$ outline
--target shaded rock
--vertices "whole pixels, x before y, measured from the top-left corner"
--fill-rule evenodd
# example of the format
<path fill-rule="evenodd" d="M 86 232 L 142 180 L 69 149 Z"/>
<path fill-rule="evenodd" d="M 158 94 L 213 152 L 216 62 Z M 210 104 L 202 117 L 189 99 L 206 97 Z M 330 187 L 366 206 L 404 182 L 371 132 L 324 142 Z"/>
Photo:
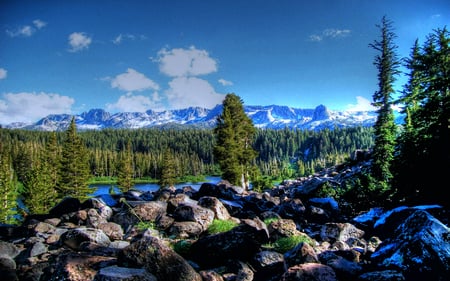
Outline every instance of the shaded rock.
<path fill-rule="evenodd" d="M 199 272 L 201 276 L 203 281 L 224 281 L 223 277 L 218 273 L 212 270 L 203 270 Z"/>
<path fill-rule="evenodd" d="M 106 222 L 98 225 L 98 229 L 103 231 L 108 237 L 111 240 L 119 240 L 123 239 L 124 233 L 122 228 L 120 225 L 113 222 Z"/>
<path fill-rule="evenodd" d="M 406 280 L 402 273 L 398 271 L 394 270 L 385 270 L 381 271 L 369 272 L 363 274 L 358 277 L 358 281 L 404 281 Z"/>
<path fill-rule="evenodd" d="M 101 269 L 95 276 L 94 281 L 157 281 L 156 277 L 144 269 L 119 267 L 117 266 L 110 266 Z"/>
<path fill-rule="evenodd" d="M 154 222 L 158 217 L 165 214 L 167 209 L 167 202 L 159 201 L 150 201 L 152 202 L 147 202 L 138 205 L 133 208 L 133 211 L 141 220 Z"/>
<path fill-rule="evenodd" d="M 212 267 L 222 265 L 228 260 L 234 260 L 249 261 L 260 249 L 261 245 L 268 242 L 269 235 L 266 225 L 258 219 L 251 220 L 245 219 L 242 224 L 235 227 L 229 231 L 212 235 L 201 237 L 191 245 L 190 252 L 191 258 L 200 265 L 204 267 Z"/>
<path fill-rule="evenodd" d="M 289 267 L 294 266 L 298 264 L 309 263 L 320 263 L 316 253 L 313 247 L 307 243 L 302 242 L 298 244 L 293 248 L 284 254 L 284 258 L 287 266 Z"/>
<path fill-rule="evenodd" d="M 182 222 L 174 222 L 171 226 L 168 231 L 167 231 L 170 236 L 173 236 L 177 238 L 182 238 L 182 239 L 199 237 L 202 232 L 203 232 L 203 228 L 199 223 L 190 221 L 186 221 Z"/>
<path fill-rule="evenodd" d="M 68 231 L 61 236 L 62 243 L 73 249 L 77 250 L 80 249 L 80 245 L 84 242 L 90 242 L 95 243 L 102 246 L 107 246 L 110 244 L 110 240 L 106 234 L 102 231 L 98 229 L 88 228 L 75 228 L 77 229 L 72 229 Z"/>
<path fill-rule="evenodd" d="M 110 266 L 115 262 L 115 258 L 100 256 L 96 256 L 71 252 L 69 253 L 64 253 L 56 257 L 55 263 L 50 265 L 45 270 L 44 276 L 41 277 L 41 280 L 47 280 L 51 281 L 62 280 L 77 280 L 81 281 L 94 280 L 100 268 Z"/>
<path fill-rule="evenodd" d="M 205 232 L 214 219 L 214 213 L 212 210 L 196 205 L 188 204 L 184 204 L 177 207 L 173 212 L 173 216 L 176 221 L 191 221 L 196 222 L 201 225 Z"/>
<path fill-rule="evenodd" d="M 66 197 L 51 209 L 50 208 L 49 214 L 58 217 L 71 212 L 75 212 L 79 210 L 81 206 L 81 205 L 80 201 L 76 198 L 68 197 Z"/>
<path fill-rule="evenodd" d="M 283 274 L 280 280 L 283 281 L 338 281 L 335 273 L 332 268 L 326 265 L 319 264 L 315 263 L 306 263 L 291 267 Z"/>
<path fill-rule="evenodd" d="M 5 256 L 14 259 L 18 254 L 19 256 L 20 251 L 14 244 L 0 240 L 0 256 Z"/>
<path fill-rule="evenodd" d="M 306 208 L 300 199 L 296 198 L 294 199 L 288 199 L 282 202 L 278 207 L 278 211 L 279 215 L 283 218 L 296 220 L 302 220 L 304 216 Z"/>
<path fill-rule="evenodd" d="M 319 259 L 321 263 L 330 266 L 335 272 L 337 277 L 341 280 L 352 280 L 356 279 L 356 277 L 360 275 L 363 269 L 359 264 L 353 261 L 348 260 L 343 257 L 338 255 L 331 251 L 327 251 L 319 254 Z"/>
<path fill-rule="evenodd" d="M 275 280 L 275 278 L 278 280 L 280 276 L 285 272 L 284 263 L 284 258 L 283 254 L 273 251 L 261 251 L 256 254 L 253 259 L 252 264 L 255 271 L 255 280 Z"/>
<path fill-rule="evenodd" d="M 214 218 L 216 219 L 223 220 L 227 220 L 231 217 L 228 211 L 221 201 L 218 199 L 214 197 L 208 196 L 204 196 L 199 199 L 197 204 L 202 207 L 212 210 L 214 213 Z"/>
<path fill-rule="evenodd" d="M 154 237 L 145 237 L 125 247 L 119 257 L 118 263 L 123 266 L 140 267 L 144 266 L 148 271 L 156 276 L 157 280 L 190 281 L 202 281 L 201 277 L 186 260 L 166 245 L 164 243 L 161 239 Z"/>
<path fill-rule="evenodd" d="M 450 229 L 428 213 L 422 210 L 415 210 L 405 221 L 396 228 L 391 238 L 386 239 L 376 250 L 371 256 L 374 261 L 386 267 L 395 268 L 404 272 L 406 279 L 417 278 L 413 280 L 425 279 L 440 280 L 450 280 Z"/>
<path fill-rule="evenodd" d="M 332 243 L 337 241 L 346 242 L 352 239 L 358 238 L 356 239 L 362 238 L 365 233 L 364 231 L 357 228 L 353 225 L 349 223 L 326 223 L 321 227 L 320 236 L 323 241 L 329 241 Z"/>

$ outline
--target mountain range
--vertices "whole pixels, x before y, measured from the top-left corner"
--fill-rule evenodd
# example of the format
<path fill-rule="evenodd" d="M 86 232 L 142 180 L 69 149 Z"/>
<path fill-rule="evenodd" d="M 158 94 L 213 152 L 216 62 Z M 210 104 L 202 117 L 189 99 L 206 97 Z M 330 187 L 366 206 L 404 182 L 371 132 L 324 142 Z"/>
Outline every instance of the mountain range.
<path fill-rule="evenodd" d="M 49 115 L 32 124 L 18 123 L 11 123 L 4 128 L 15 128 L 45 131 L 58 131 L 65 130 L 71 122 L 72 117 L 75 117 L 78 130 L 99 130 L 107 128 L 124 129 L 132 129 L 156 127 L 182 127 L 213 128 L 216 123 L 216 118 L 222 111 L 222 105 L 209 109 L 198 107 L 191 107 L 183 109 L 160 111 L 149 110 L 145 112 L 122 112 L 112 114 L 102 109 L 92 109 L 79 115 L 61 114 L 55 114 Z M 279 105 L 258 106 L 244 105 L 244 111 L 252 120 L 255 127 L 276 129 L 293 128 L 308 130 L 318 130 L 326 128 L 364 126 L 373 126 L 377 117 L 376 111 L 335 111 L 327 109 L 325 105 L 320 105 L 313 109 L 302 109 Z"/>

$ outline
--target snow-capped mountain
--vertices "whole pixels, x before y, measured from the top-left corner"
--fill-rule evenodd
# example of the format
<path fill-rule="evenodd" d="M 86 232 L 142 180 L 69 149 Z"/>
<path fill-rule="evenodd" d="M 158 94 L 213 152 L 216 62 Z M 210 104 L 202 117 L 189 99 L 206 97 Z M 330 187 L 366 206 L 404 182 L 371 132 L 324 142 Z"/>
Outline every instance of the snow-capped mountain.
<path fill-rule="evenodd" d="M 160 111 L 149 110 L 145 112 L 125 112 L 112 114 L 101 109 L 93 109 L 78 115 L 58 114 L 45 117 L 33 124 L 13 123 L 4 127 L 8 128 L 18 128 L 34 130 L 51 131 L 65 130 L 68 126 L 72 118 L 75 117 L 78 130 L 85 130 L 111 128 L 131 129 L 167 126 L 191 126 L 203 128 L 211 128 L 215 126 L 217 117 L 222 111 L 222 105 L 219 105 L 212 109 L 196 107 L 191 107 L 184 109 Z M 320 105 L 313 109 L 307 109 L 293 108 L 288 106 L 271 105 L 267 106 L 244 106 L 244 110 L 248 116 L 252 119 L 254 125 L 259 128 L 272 128 L 276 129 L 289 128 L 294 128 L 310 130 L 339 127 L 372 126 L 375 122 L 377 116 L 375 112 L 369 111 L 332 111 L 327 109 L 324 105 Z"/>

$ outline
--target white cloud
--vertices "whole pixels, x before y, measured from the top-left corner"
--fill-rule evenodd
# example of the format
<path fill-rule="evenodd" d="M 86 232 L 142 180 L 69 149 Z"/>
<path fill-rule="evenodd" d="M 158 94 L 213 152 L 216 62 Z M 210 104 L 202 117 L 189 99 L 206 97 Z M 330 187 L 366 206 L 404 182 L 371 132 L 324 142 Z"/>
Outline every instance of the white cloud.
<path fill-rule="evenodd" d="M 40 29 L 46 26 L 47 24 L 47 23 L 39 19 L 37 19 L 33 21 L 33 23 L 37 29 Z"/>
<path fill-rule="evenodd" d="M 117 88 L 129 92 L 147 90 L 145 89 L 159 90 L 159 85 L 144 75 L 131 68 L 128 68 L 126 73 L 118 74 L 111 82 L 111 88 Z"/>
<path fill-rule="evenodd" d="M 159 67 L 161 72 L 171 77 L 191 76 L 195 76 L 209 74 L 217 71 L 217 62 L 209 56 L 208 52 L 204 50 L 199 50 L 194 47 L 190 47 L 189 49 L 183 49 L 179 48 L 170 50 L 163 49 L 158 52 L 158 57 L 156 61 L 160 63 Z"/>
<path fill-rule="evenodd" d="M 372 111 L 377 109 L 371 105 L 371 101 L 361 96 L 357 96 L 356 98 L 357 102 L 356 104 L 351 104 L 347 105 L 346 110 L 349 111 Z"/>
<path fill-rule="evenodd" d="M 6 33 L 11 37 L 29 37 L 33 35 L 37 30 L 41 29 L 47 25 L 47 23 L 41 20 L 37 19 L 33 21 L 33 23 L 34 27 L 29 25 L 26 25 L 18 27 L 13 30 L 6 30 Z"/>
<path fill-rule="evenodd" d="M 71 34 L 70 34 L 68 40 L 69 38 L 69 43 L 70 47 L 69 51 L 72 52 L 76 52 L 80 51 L 84 49 L 87 49 L 92 42 L 92 38 L 86 35 L 85 33 L 81 32 L 75 32 Z"/>
<path fill-rule="evenodd" d="M 0 68 L 0 80 L 5 79 L 7 76 L 7 70 L 3 68 Z"/>
<path fill-rule="evenodd" d="M 70 97 L 52 93 L 46 93 L 42 92 L 38 93 L 20 92 L 22 93 L 9 93 L 3 94 L 2 99 L 0 99 L 0 119 L 3 124 L 8 124 L 12 122 L 34 122 L 50 114 L 54 114 L 71 113 L 71 107 L 74 103 L 74 99 Z"/>
<path fill-rule="evenodd" d="M 112 104 L 106 104 L 106 110 L 110 111 L 129 112 L 144 112 L 149 109 L 157 110 L 155 109 L 163 107 L 159 104 L 160 98 L 157 92 L 154 92 L 151 98 L 146 96 L 140 95 L 134 95 L 131 93 L 127 93 L 126 95 L 122 95 L 116 103 Z"/>
<path fill-rule="evenodd" d="M 329 28 L 331 29 L 327 29 L 323 30 L 320 34 L 313 34 L 309 36 L 309 41 L 314 42 L 318 42 L 322 41 L 327 38 L 341 38 L 349 36 L 351 34 L 351 30 L 347 29 L 339 29 Z"/>
<path fill-rule="evenodd" d="M 219 83 L 224 86 L 229 86 L 233 85 L 233 82 L 226 80 L 221 78 L 221 79 L 218 80 Z"/>
<path fill-rule="evenodd" d="M 14 30 L 8 30 L 6 31 L 9 36 L 12 37 L 30 37 L 35 31 L 35 29 L 28 25 L 24 26 L 22 26 Z"/>
<path fill-rule="evenodd" d="M 124 41 L 127 40 L 133 41 L 136 40 L 144 40 L 148 38 L 144 35 L 125 34 L 119 34 L 119 35 L 115 37 L 112 41 L 114 44 L 119 45 Z"/>
<path fill-rule="evenodd" d="M 178 77 L 170 81 L 169 84 L 170 88 L 165 91 L 169 104 L 171 108 L 176 109 L 184 108 L 192 106 L 196 106 L 208 108 L 211 108 L 221 103 L 226 96 L 215 92 L 214 88 L 205 80 L 195 77 Z"/>

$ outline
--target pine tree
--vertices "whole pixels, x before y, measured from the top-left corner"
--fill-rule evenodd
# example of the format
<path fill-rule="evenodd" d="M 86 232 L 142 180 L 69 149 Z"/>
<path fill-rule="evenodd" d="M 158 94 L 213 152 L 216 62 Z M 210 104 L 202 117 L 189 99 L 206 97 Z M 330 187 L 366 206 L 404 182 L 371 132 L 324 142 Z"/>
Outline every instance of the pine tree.
<path fill-rule="evenodd" d="M 257 154 L 252 146 L 256 132 L 251 119 L 245 113 L 243 107 L 243 102 L 240 97 L 232 93 L 226 95 L 223 105 L 223 110 L 217 119 L 217 124 L 214 130 L 216 138 L 216 143 L 214 149 L 214 155 L 216 160 L 219 164 L 222 172 L 222 178 L 235 185 L 240 185 L 247 190 L 249 186 L 249 173 L 251 169 L 251 163 L 256 158 Z"/>
<path fill-rule="evenodd" d="M 427 40 L 420 50 L 416 45 L 407 66 L 410 70 L 408 83 L 405 87 L 405 93 L 402 100 L 408 113 L 404 131 L 399 140 L 399 159 L 396 169 L 398 176 L 396 180 L 396 186 L 401 196 L 414 203 L 418 200 L 422 203 L 440 203 L 444 205 L 448 205 L 446 189 L 439 185 L 429 185 L 429 176 L 433 174 L 445 175 L 450 165 L 450 150 L 448 145 L 450 141 L 450 34 L 446 28 L 436 30 L 428 36 Z M 413 180 L 409 175 L 414 175 Z"/>
<path fill-rule="evenodd" d="M 24 202 L 28 209 L 31 214 L 42 214 L 46 213 L 55 205 L 57 197 L 55 186 L 52 177 L 52 170 L 48 162 L 42 161 L 37 161 L 32 168 L 28 173 L 27 179 L 24 183 L 26 190 L 24 196 Z"/>
<path fill-rule="evenodd" d="M 17 223 L 17 201 L 18 197 L 17 184 L 9 151 L 6 147 L 3 146 L 0 141 L 0 198 L 1 196 L 0 205 L 0 223 Z"/>
<path fill-rule="evenodd" d="M 71 122 L 66 132 L 65 139 L 63 145 L 62 152 L 61 169 L 59 191 L 60 197 L 70 196 L 82 200 L 89 198 L 88 194 L 92 192 L 88 185 L 89 175 L 89 155 L 85 145 L 81 139 L 77 134 L 75 120 L 75 118 L 72 118 Z"/>
<path fill-rule="evenodd" d="M 374 93 L 372 105 L 377 108 L 377 119 L 374 126 L 375 142 L 372 153 L 372 161 L 371 174 L 375 180 L 379 183 L 382 189 L 388 189 L 392 178 L 391 164 L 393 160 L 396 136 L 396 126 L 392 107 L 393 101 L 393 95 L 395 94 L 394 83 L 399 72 L 400 62 L 396 53 L 397 46 L 394 44 L 395 34 L 393 31 L 392 22 L 383 16 L 381 25 L 379 26 L 381 33 L 381 39 L 369 45 L 374 49 L 381 53 L 375 57 L 374 65 L 378 68 L 378 85 L 379 89 Z"/>
<path fill-rule="evenodd" d="M 169 187 L 174 185 L 176 181 L 176 171 L 175 160 L 173 154 L 170 150 L 169 148 L 166 148 L 163 154 L 163 158 L 161 170 L 161 174 L 159 182 L 160 188 Z"/>
<path fill-rule="evenodd" d="M 122 192 L 124 192 L 128 191 L 134 186 L 133 177 L 133 170 L 134 172 L 133 164 L 131 144 L 131 143 L 128 139 L 128 141 L 124 150 L 121 156 L 121 160 L 119 164 L 118 176 L 117 183 Z"/>

